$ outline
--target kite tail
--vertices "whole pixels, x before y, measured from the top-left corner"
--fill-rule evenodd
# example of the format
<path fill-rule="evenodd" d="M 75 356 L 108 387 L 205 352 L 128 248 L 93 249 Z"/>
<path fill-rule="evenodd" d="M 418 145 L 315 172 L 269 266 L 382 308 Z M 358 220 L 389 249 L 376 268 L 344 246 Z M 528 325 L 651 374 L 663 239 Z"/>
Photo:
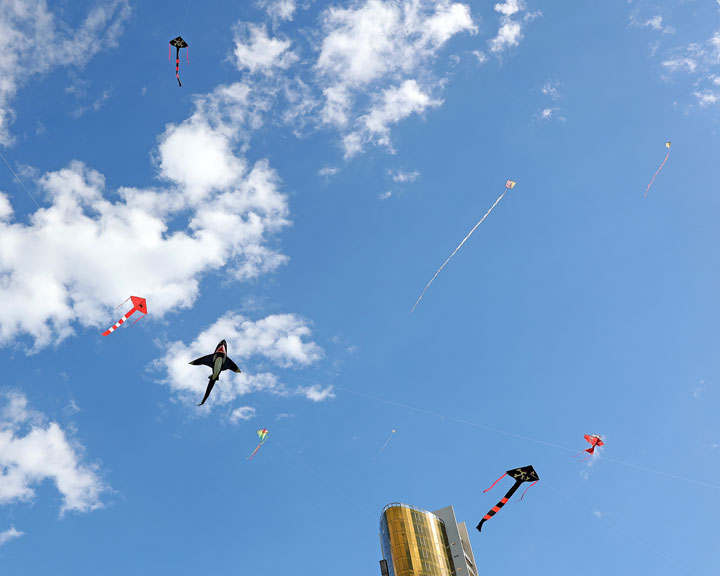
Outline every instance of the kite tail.
<path fill-rule="evenodd" d="M 670 152 L 668 152 L 665 158 L 651 180 L 647 187 L 644 198 L 647 198 L 647 194 L 654 181 L 654 180 L 657 175 L 661 170 L 663 167 L 669 156 Z"/>
<path fill-rule="evenodd" d="M 522 482 L 518 480 L 515 483 L 501 500 L 484 516 L 480 522 L 476 527 L 477 531 L 481 531 L 483 523 L 491 518 L 505 505 L 515 492 L 518 488 Z"/>
<path fill-rule="evenodd" d="M 181 87 L 182 85 L 179 76 L 179 47 L 177 47 L 176 50 L 176 77 L 178 81 L 179 86 Z"/>
<path fill-rule="evenodd" d="M 246 458 L 250 461 L 257 452 L 262 445 L 263 443 L 262 441 L 256 448 L 253 452 L 249 457 Z"/>
<path fill-rule="evenodd" d="M 130 314 L 126 315 L 124 315 L 118 322 L 107 330 L 101 335 L 106 336 L 118 329 L 120 325 L 122 325 L 127 319 L 127 318 Z M 134 309 L 130 312 L 130 313 L 134 312 Z"/>
<path fill-rule="evenodd" d="M 424 296 L 430 286 L 445 266 L 454 256 L 466 241 L 468 240 L 475 230 L 493 210 L 504 196 L 509 188 L 506 188 L 502 194 L 498 198 L 491 207 L 472 229 L 457 247 L 454 251 L 445 261 L 425 287 L 410 312 L 411 314 L 415 309 Z"/>
<path fill-rule="evenodd" d="M 481 531 L 483 523 L 493 517 L 507 502 L 510 499 L 506 496 L 504 497 L 487 513 L 476 527 L 478 531 Z"/>
<path fill-rule="evenodd" d="M 535 481 L 526 488 L 526 489 L 523 493 L 519 501 L 520 502 L 523 500 L 524 496 L 529 489 L 537 483 L 537 481 Z"/>
<path fill-rule="evenodd" d="M 594 447 L 594 445 L 587 449 L 585 449 L 585 453 L 586 452 L 590 454 L 594 454 L 595 445 Z"/>

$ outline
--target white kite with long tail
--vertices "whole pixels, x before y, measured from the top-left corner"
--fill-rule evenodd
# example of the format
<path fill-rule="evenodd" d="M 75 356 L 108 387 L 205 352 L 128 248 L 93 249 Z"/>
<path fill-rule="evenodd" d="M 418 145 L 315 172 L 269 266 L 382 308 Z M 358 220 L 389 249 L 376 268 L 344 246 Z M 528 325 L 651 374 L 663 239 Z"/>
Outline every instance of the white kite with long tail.
<path fill-rule="evenodd" d="M 485 214 L 477 223 L 452 253 L 445 261 L 425 287 L 422 292 L 422 293 L 410 311 L 412 313 L 425 294 L 431 284 L 442 270 L 474 232 L 477 227 L 481 224 L 497 205 L 507 192 L 509 190 L 515 187 L 516 182 L 511 180 L 507 180 L 504 191 Z"/>

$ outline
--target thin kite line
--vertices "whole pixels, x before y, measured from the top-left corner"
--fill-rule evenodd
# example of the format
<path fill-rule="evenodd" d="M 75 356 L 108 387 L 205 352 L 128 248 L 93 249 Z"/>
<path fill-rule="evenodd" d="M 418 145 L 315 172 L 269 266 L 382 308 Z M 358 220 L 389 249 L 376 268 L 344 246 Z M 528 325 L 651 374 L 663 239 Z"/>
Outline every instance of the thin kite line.
<path fill-rule="evenodd" d="M 0 150 L 0 156 L 5 163 L 18 181 L 27 194 L 32 200 L 39 209 L 42 208 L 35 199 L 30 193 L 20 178 L 15 172 L 4 156 Z"/>
<path fill-rule="evenodd" d="M 691 575 L 696 576 L 695 573 L 662 553 L 648 544 L 638 539 L 622 528 L 613 524 L 601 515 L 596 514 L 591 510 L 573 498 L 565 494 L 543 480 L 543 485 L 549 488 L 573 503 L 589 512 L 591 512 L 594 517 L 604 522 L 613 529 L 618 531 L 636 543 L 641 545 L 660 557 Z"/>
<path fill-rule="evenodd" d="M 444 415 L 436 412 L 385 399 L 348 389 L 334 384 L 324 383 L 297 375 L 278 371 L 280 373 L 316 384 L 335 387 L 339 390 L 355 395 L 390 405 L 397 406 L 439 418 L 471 426 L 488 431 L 531 442 L 575 453 L 578 449 L 568 447 L 500 429 L 461 419 Z M 668 473 L 631 463 L 607 457 L 597 454 L 597 458 L 625 466 L 630 467 L 706 487 L 720 490 L 720 485 L 708 483 Z"/>

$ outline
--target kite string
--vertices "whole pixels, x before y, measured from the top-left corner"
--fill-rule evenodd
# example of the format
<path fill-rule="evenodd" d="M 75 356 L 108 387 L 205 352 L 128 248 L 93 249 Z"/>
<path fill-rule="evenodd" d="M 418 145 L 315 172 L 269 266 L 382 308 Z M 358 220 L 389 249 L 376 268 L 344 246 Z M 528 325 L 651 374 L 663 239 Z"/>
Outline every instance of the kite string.
<path fill-rule="evenodd" d="M 445 261 L 425 287 L 422 292 L 422 293 L 412 308 L 410 313 L 412 313 L 425 294 L 429 287 L 445 266 L 453 257 L 473 233 L 476 229 L 492 211 L 508 191 L 507 187 L 504 191 L 491 207 L 472 229 L 452 253 Z"/>
<path fill-rule="evenodd" d="M 0 151 L 0 156 L 4 162 L 18 181 L 23 189 L 39 209 L 42 208 L 35 199 L 30 193 L 20 178 L 13 169 L 6 159 L 4 155 Z"/>
<path fill-rule="evenodd" d="M 647 194 L 654 181 L 654 180 L 659 172 L 660 172 L 668 158 L 670 154 L 670 152 L 668 152 L 665 158 L 658 169 L 657 170 L 647 187 L 644 197 L 647 198 Z"/>
<path fill-rule="evenodd" d="M 456 422 L 499 434 L 571 452 L 576 452 L 576 448 L 572 448 L 511 432 L 501 429 L 487 426 L 458 418 L 448 416 L 428 410 L 366 394 L 332 384 L 337 389 L 351 394 L 394 406 L 398 406 L 410 410 L 429 415 L 442 419 Z M 720 485 L 708 483 L 669 473 L 627 462 L 603 456 L 596 452 L 596 458 L 633 468 L 706 487 L 720 490 Z M 278 373 L 321 385 L 331 385 L 294 374 L 278 371 Z"/>
<path fill-rule="evenodd" d="M 612 528 L 636 543 L 641 545 L 660 557 L 684 571 L 692 576 L 696 576 L 694 572 L 691 571 L 686 567 L 678 563 L 651 546 L 635 537 L 624 529 L 617 526 L 609 521 L 600 514 L 598 514 L 568 495 L 555 488 L 544 480 L 542 485 L 546 486 L 564 498 L 572 502 L 579 507 L 591 513 L 594 517 L 599 519 Z"/>

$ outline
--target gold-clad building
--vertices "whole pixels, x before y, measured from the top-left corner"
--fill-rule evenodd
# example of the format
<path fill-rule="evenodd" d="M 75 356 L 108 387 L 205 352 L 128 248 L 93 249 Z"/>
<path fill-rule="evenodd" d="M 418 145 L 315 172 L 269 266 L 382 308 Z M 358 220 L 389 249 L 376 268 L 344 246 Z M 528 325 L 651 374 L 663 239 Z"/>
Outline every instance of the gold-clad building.
<path fill-rule="evenodd" d="M 478 576 L 465 524 L 456 522 L 453 507 L 447 507 L 433 513 L 407 504 L 395 503 L 386 506 L 382 511 L 380 525 L 380 536 L 383 554 L 381 569 L 383 576 Z"/>

